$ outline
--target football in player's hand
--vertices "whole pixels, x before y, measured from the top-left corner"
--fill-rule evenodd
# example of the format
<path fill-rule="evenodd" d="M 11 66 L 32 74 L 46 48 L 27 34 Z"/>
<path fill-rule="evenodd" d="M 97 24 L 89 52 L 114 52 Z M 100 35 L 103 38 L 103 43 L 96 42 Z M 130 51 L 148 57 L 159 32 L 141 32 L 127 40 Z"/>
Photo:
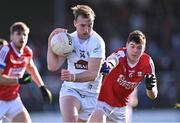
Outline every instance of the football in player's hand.
<path fill-rule="evenodd" d="M 62 56 L 66 56 L 73 51 L 74 47 L 73 46 L 72 38 L 68 33 L 64 32 L 60 32 L 60 33 L 54 35 L 51 40 L 51 46 L 53 53 L 55 53 L 57 55 Z"/>

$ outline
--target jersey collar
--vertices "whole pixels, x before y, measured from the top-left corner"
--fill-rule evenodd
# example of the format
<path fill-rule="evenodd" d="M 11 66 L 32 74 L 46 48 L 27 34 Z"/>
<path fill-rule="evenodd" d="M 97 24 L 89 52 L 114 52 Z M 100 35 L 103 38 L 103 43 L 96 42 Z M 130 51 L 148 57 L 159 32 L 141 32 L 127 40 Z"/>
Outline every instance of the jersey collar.
<path fill-rule="evenodd" d="M 13 50 L 18 57 L 19 57 L 23 54 L 23 50 L 19 50 L 21 51 L 19 53 L 15 47 L 14 43 L 12 41 L 10 44 Z"/>

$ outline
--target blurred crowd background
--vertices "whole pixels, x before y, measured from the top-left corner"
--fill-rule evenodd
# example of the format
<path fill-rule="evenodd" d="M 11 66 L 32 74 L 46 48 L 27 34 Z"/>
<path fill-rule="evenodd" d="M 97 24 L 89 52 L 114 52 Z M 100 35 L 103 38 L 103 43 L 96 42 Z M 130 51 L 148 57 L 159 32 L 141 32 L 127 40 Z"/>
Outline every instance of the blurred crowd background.
<path fill-rule="evenodd" d="M 9 27 L 16 21 L 23 21 L 29 26 L 31 30 L 28 44 L 34 52 L 34 61 L 45 82 L 53 94 L 53 104 L 51 105 L 44 103 L 39 89 L 32 83 L 28 85 L 22 86 L 21 95 L 23 101 L 28 110 L 33 112 L 38 111 L 59 111 L 59 92 L 62 82 L 60 79 L 60 70 L 56 72 L 49 72 L 47 69 L 46 54 L 47 56 L 47 40 L 50 33 L 54 28 L 59 27 L 67 28 L 69 33 L 75 30 L 73 26 L 73 17 L 71 7 L 78 4 L 85 4 L 90 6 L 95 11 L 96 15 L 94 30 L 98 32 L 103 38 L 106 44 L 106 55 L 108 55 L 116 49 L 116 48 L 124 46 L 129 33 L 133 30 L 137 29 L 142 31 L 146 35 L 147 41 L 147 48 L 146 52 L 152 56 L 156 67 L 156 73 L 158 80 L 159 96 L 154 102 L 148 99 L 145 93 L 145 86 L 144 82 L 139 86 L 138 91 L 139 104 L 137 109 L 162 109 L 173 108 L 176 103 L 180 102 L 180 81 L 179 77 L 180 73 L 180 0 L 48 0 L 50 1 L 42 0 L 33 0 L 29 1 L 21 0 L 0 0 L 0 37 L 9 40 Z M 65 63 L 63 67 L 66 67 Z"/>

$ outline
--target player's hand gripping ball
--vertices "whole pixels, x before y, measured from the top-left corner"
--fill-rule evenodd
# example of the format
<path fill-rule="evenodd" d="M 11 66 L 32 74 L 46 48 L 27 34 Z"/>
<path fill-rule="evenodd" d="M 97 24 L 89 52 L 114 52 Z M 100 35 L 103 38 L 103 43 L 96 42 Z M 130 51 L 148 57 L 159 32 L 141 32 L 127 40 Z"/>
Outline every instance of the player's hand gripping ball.
<path fill-rule="evenodd" d="M 68 33 L 64 32 L 60 32 L 60 33 L 54 35 L 51 40 L 51 46 L 53 53 L 55 53 L 57 55 L 62 56 L 66 56 L 72 52 L 74 48 L 73 45 L 72 39 L 70 35 Z"/>

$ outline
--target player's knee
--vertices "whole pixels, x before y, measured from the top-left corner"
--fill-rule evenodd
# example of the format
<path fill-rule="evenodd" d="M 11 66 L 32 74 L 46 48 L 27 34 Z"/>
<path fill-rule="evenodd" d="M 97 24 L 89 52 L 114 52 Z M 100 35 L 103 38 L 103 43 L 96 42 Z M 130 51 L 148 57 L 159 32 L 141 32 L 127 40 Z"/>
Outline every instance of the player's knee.
<path fill-rule="evenodd" d="M 32 122 L 30 117 L 28 113 L 26 112 L 21 112 L 19 113 L 15 116 L 13 117 L 12 122 L 18 122 L 31 123 Z"/>

